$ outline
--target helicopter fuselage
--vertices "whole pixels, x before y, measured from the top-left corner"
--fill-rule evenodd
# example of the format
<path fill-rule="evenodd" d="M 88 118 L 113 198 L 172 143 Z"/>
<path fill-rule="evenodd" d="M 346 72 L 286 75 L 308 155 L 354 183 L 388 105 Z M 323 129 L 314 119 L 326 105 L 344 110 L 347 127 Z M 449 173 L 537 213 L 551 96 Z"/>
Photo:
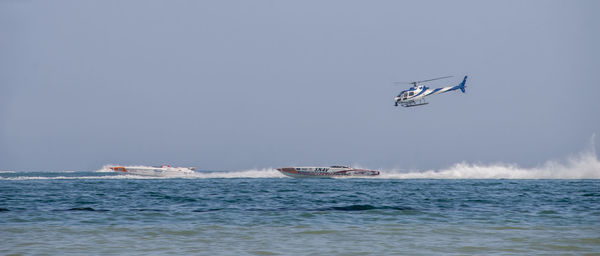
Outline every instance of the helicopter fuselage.
<path fill-rule="evenodd" d="M 415 106 L 427 104 L 424 100 L 425 97 L 442 93 L 456 90 L 460 89 L 464 94 L 465 90 L 466 75 L 462 83 L 458 85 L 438 88 L 433 89 L 428 87 L 424 85 L 417 85 L 412 87 L 407 90 L 401 91 L 395 98 L 394 96 L 395 105 L 398 106 L 398 104 L 405 107 Z"/>

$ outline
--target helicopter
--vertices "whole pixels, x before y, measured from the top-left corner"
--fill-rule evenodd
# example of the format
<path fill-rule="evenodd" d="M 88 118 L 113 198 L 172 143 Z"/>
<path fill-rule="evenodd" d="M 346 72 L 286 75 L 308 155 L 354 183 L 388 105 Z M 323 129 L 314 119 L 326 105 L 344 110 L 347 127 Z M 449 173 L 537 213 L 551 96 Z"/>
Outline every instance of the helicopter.
<path fill-rule="evenodd" d="M 464 94 L 466 88 L 465 84 L 467 79 L 466 75 L 463 80 L 459 85 L 453 86 L 444 87 L 432 89 L 420 83 L 449 78 L 453 76 L 446 76 L 437 78 L 420 81 L 409 82 L 404 84 L 412 84 L 413 86 L 406 90 L 401 91 L 395 98 L 394 96 L 395 106 L 411 107 L 429 104 L 425 101 L 425 97 L 428 96 L 442 93 L 456 90 L 460 89 Z M 395 83 L 398 84 L 402 84 L 404 83 Z"/>

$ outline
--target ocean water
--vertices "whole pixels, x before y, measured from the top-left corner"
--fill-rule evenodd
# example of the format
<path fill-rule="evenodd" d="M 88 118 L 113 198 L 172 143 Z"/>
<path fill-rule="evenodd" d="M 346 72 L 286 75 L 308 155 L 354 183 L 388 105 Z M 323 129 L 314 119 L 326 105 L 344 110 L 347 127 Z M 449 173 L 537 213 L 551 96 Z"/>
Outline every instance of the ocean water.
<path fill-rule="evenodd" d="M 104 172 L 0 172 L 0 255 L 164 255 L 168 254 L 217 255 L 459 255 L 471 254 L 486 255 L 492 254 L 509 255 L 553 254 L 600 255 L 600 179 L 594 179 L 515 179 L 433 179 L 427 178 L 411 179 L 399 173 L 384 175 L 376 179 L 296 179 L 283 177 L 273 169 L 234 172 L 200 172 L 194 177 L 166 177 L 148 178 Z M 451 175 L 463 169 L 464 173 L 478 173 L 479 168 L 457 165 L 453 169 L 439 171 L 429 175 Z M 534 168 L 525 172 L 544 176 Z"/>

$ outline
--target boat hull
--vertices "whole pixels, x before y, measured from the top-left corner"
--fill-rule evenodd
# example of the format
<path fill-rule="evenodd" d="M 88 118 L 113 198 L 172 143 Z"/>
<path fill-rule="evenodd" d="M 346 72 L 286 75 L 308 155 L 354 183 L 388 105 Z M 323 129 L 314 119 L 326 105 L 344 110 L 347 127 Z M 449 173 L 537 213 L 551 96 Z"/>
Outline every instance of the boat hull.
<path fill-rule="evenodd" d="M 335 167 L 288 167 L 284 168 L 278 168 L 277 170 L 283 174 L 290 177 L 297 178 L 324 178 L 347 177 L 371 177 L 380 175 L 379 171 L 368 170 L 364 169 L 357 169 L 346 167 L 339 168 Z"/>
<path fill-rule="evenodd" d="M 190 175 L 194 174 L 193 168 L 181 167 L 172 167 L 168 166 L 154 167 L 140 167 L 136 166 L 132 167 L 120 166 L 116 166 L 112 167 L 108 167 L 112 170 L 124 174 L 129 174 L 134 175 L 154 177 L 169 176 L 183 176 Z"/>

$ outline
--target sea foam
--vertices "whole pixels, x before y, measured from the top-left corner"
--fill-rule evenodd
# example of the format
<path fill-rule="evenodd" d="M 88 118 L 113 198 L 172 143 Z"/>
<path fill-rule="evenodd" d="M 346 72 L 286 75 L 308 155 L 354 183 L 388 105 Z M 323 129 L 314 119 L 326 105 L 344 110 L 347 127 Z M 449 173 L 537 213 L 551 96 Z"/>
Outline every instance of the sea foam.
<path fill-rule="evenodd" d="M 396 170 L 382 171 L 381 178 L 396 179 L 501 179 L 600 179 L 600 163 L 597 158 L 596 155 L 588 152 L 574 157 L 570 157 L 565 161 L 549 161 L 536 167 L 528 168 L 524 168 L 514 164 L 506 164 L 502 163 L 496 164 L 478 164 L 463 162 L 457 163 L 446 169 L 437 170 L 415 171 L 408 171 L 408 172 Z"/>
<path fill-rule="evenodd" d="M 569 156 L 564 160 L 551 160 L 533 167 L 525 168 L 515 164 L 506 163 L 488 164 L 460 162 L 455 164 L 448 168 L 439 170 L 411 171 L 391 170 L 383 171 L 379 178 L 398 179 L 600 179 L 600 161 L 598 160 L 595 148 L 595 133 L 591 138 L 589 148 L 577 154 Z"/>

